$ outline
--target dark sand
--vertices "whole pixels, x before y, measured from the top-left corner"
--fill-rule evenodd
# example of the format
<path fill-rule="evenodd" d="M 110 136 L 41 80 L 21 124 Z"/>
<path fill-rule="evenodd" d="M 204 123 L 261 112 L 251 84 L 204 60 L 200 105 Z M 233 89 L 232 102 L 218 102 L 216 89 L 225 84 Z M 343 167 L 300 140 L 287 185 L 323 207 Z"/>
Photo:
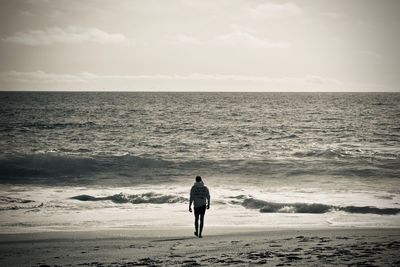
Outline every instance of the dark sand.
<path fill-rule="evenodd" d="M 270 266 L 400 266 L 400 229 L 330 229 L 308 230 L 254 230 L 238 229 L 230 231 L 226 229 L 206 229 L 202 239 L 196 238 L 190 228 L 170 231 L 134 231 L 122 230 L 87 232 L 60 232 L 28 234 L 0 234 L 0 266 L 200 266 L 250 266 L 264 264 Z"/>

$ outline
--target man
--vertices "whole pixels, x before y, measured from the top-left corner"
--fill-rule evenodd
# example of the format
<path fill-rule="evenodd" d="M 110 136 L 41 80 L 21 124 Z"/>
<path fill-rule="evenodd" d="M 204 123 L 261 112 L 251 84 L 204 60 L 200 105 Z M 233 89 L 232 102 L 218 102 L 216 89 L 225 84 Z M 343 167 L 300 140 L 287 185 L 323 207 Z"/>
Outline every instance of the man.
<path fill-rule="evenodd" d="M 200 176 L 196 176 L 196 181 L 194 184 L 191 189 L 190 196 L 189 212 L 193 212 L 191 206 L 193 201 L 194 205 L 195 223 L 195 230 L 194 234 L 200 238 L 202 238 L 202 233 L 204 222 L 204 217 L 206 209 L 210 209 L 210 196 L 208 188 L 205 186 Z M 198 224 L 199 218 L 200 220 L 200 230 L 198 226 Z"/>

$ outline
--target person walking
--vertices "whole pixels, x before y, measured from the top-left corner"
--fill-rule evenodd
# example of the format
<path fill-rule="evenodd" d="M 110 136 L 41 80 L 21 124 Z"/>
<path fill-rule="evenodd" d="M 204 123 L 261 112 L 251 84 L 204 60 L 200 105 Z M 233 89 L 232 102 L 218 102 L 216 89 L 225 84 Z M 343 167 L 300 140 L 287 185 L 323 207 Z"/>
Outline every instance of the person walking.
<path fill-rule="evenodd" d="M 194 234 L 200 238 L 202 238 L 202 234 L 204 223 L 204 218 L 206 210 L 210 208 L 210 197 L 209 190 L 204 184 L 200 176 L 196 176 L 196 181 L 192 187 L 190 193 L 189 213 L 193 211 L 191 207 L 193 202 L 194 207 L 195 223 L 195 230 Z M 200 230 L 199 227 L 199 219 L 200 221 Z"/>

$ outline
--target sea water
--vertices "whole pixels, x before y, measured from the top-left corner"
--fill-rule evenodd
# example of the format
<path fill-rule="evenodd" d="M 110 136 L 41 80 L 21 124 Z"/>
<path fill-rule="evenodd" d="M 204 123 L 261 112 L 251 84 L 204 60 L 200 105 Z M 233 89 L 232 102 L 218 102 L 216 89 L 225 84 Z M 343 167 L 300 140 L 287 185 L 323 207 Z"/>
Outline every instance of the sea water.
<path fill-rule="evenodd" d="M 59 230 L 180 228 L 192 226 L 193 217 L 188 211 L 189 192 L 196 175 L 202 176 L 211 193 L 211 208 L 206 215 L 207 227 L 333 227 L 400 227 L 400 93 L 151 93 L 93 92 L 89 93 L 65 92 L 1 92 L 0 98 L 0 232 L 25 232 Z"/>

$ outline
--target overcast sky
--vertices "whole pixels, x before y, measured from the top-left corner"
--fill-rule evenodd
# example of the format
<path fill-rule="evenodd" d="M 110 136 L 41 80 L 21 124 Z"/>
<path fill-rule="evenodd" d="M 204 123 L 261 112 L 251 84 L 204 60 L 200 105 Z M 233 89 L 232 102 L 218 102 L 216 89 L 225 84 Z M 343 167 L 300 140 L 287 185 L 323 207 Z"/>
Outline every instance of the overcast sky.
<path fill-rule="evenodd" d="M 141 1 L 115 0 L 56 0 L 2 0 L 0 6 L 0 90 L 63 90 L 204 91 L 395 91 L 400 92 L 400 1 L 364 0 L 263 1 L 259 0 L 145 0 Z"/>

